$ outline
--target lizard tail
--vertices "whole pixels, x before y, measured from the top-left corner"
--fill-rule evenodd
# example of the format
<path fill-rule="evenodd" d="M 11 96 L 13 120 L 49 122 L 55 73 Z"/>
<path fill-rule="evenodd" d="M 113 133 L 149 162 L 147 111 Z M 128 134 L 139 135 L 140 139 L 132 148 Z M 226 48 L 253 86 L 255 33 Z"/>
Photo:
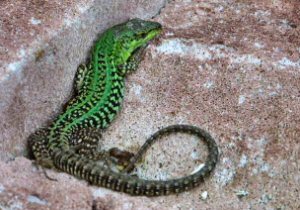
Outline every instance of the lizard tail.
<path fill-rule="evenodd" d="M 189 125 L 172 125 L 158 131 L 149 138 L 131 162 L 132 163 L 136 162 L 144 152 L 148 148 L 161 136 L 167 134 L 175 132 L 181 132 L 195 135 L 204 140 L 208 148 L 209 153 L 205 164 L 201 169 L 194 173 L 181 178 L 162 181 L 163 180 L 146 180 L 123 173 L 118 173 L 111 170 L 100 165 L 96 162 L 78 154 L 71 150 L 67 150 L 55 149 L 53 152 L 53 164 L 59 169 L 87 181 L 91 184 L 112 189 L 113 190 L 127 193 L 133 195 L 158 196 L 178 193 L 189 190 L 197 186 L 204 181 L 204 178 L 214 169 L 218 159 L 218 148 L 213 138 L 205 131 L 197 127 Z"/>

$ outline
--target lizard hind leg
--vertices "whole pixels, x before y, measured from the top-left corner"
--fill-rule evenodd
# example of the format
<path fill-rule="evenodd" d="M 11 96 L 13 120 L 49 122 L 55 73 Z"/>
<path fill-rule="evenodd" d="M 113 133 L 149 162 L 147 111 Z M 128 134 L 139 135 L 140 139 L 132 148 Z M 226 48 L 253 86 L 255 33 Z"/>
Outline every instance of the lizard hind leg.
<path fill-rule="evenodd" d="M 83 128 L 73 132 L 70 138 L 70 145 L 73 150 L 80 155 L 93 160 L 100 160 L 104 158 L 105 152 L 103 151 L 99 151 L 99 146 L 101 146 L 101 143 L 102 135 L 100 130 L 96 128 Z"/>
<path fill-rule="evenodd" d="M 44 167 L 49 168 L 53 168 L 53 162 L 47 148 L 48 140 L 48 138 L 47 137 L 49 132 L 48 129 L 43 128 L 45 129 L 40 129 L 34 133 L 29 136 L 28 140 L 29 152 L 30 156 L 31 156 L 35 159 L 38 164 Z"/>
<path fill-rule="evenodd" d="M 119 149 L 120 148 L 113 147 L 108 150 L 108 161 L 112 162 L 116 167 L 118 170 L 118 172 L 124 173 L 128 173 L 132 171 L 135 168 L 133 167 L 130 169 L 132 170 L 125 170 L 130 163 L 131 165 L 131 160 L 134 156 L 134 154 L 128 151 Z M 110 165 L 112 165 L 111 163 Z M 133 164 L 134 166 L 134 163 Z"/>
<path fill-rule="evenodd" d="M 112 148 L 107 151 L 105 150 L 101 150 L 102 141 L 102 137 L 101 132 L 98 128 L 89 128 L 79 129 L 71 135 L 70 142 L 71 147 L 76 153 L 85 157 L 92 160 L 99 161 L 103 161 L 106 166 L 112 170 L 120 172 L 128 165 L 131 159 L 134 155 L 130 152 L 121 150 L 115 147 Z"/>

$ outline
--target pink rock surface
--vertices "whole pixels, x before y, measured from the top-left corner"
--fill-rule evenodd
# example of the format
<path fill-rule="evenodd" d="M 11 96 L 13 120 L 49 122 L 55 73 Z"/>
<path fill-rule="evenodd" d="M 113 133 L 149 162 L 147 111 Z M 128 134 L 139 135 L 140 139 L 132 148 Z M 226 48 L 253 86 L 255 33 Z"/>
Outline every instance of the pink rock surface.
<path fill-rule="evenodd" d="M 41 172 L 35 170 L 28 160 L 22 158 L 6 163 L 1 162 L 0 197 L 0 204 L 5 206 L 21 204 L 28 209 L 28 196 L 33 195 L 30 199 L 40 203 L 47 202 L 46 208 L 66 208 L 80 206 L 80 209 L 246 209 L 300 209 L 299 195 L 300 171 L 299 165 L 300 111 L 300 24 L 299 1 L 294 0 L 262 1 L 205 1 L 177 0 L 169 3 L 155 19 L 164 26 L 164 32 L 160 38 L 149 46 L 143 62 L 138 70 L 128 77 L 126 96 L 121 113 L 104 134 L 104 140 L 107 148 L 114 146 L 134 152 L 142 145 L 146 138 L 160 127 L 176 123 L 187 123 L 196 125 L 206 129 L 216 138 L 221 153 L 220 160 L 214 173 L 198 188 L 182 194 L 156 198 L 132 197 L 100 188 L 86 186 L 85 182 L 79 181 L 67 175 L 48 172 L 59 181 L 55 182 L 46 179 Z M 162 140 L 153 146 L 136 172 L 139 176 L 151 179 L 177 177 L 191 172 L 203 159 L 204 146 L 199 148 L 196 139 L 177 135 Z M 51 74 L 45 72 L 35 76 L 34 82 L 41 82 L 40 86 L 36 85 L 36 92 L 33 88 L 26 90 L 40 99 L 34 101 L 30 98 L 13 97 L 17 104 L 29 104 L 36 113 L 29 116 L 23 113 L 31 127 L 21 137 L 17 135 L 20 143 L 31 130 L 40 126 L 40 122 L 53 116 L 70 92 L 75 63 L 70 71 L 63 73 L 51 82 L 56 88 L 52 88 L 49 80 L 61 71 L 62 67 Z M 70 57 L 63 54 L 65 45 L 54 50 L 71 61 L 76 57 L 77 43 Z M 20 128 L 12 123 L 21 120 L 19 114 L 9 120 L 15 132 Z M 61 198 L 60 189 L 71 199 L 64 203 L 55 196 Z M 18 109 L 12 108 L 9 113 L 17 113 Z M 25 87 L 20 86 L 19 91 L 23 92 Z M 51 102 L 42 101 L 54 97 Z M 43 85 L 43 93 L 38 88 Z M 4 146 L 10 152 L 11 147 Z M 58 45 L 50 42 L 49 46 Z M 50 58 L 51 52 L 44 59 Z M 72 192 L 72 185 L 77 190 Z M 85 51 L 80 53 L 80 57 L 84 55 Z M 20 150 L 25 149 L 21 143 Z M 25 81 L 22 76 L 19 81 Z"/>
<path fill-rule="evenodd" d="M 6 163 L 0 162 L 1 171 L 0 172 L 0 209 L 58 209 L 56 210 L 65 209 L 91 209 L 92 203 L 92 195 L 90 190 L 87 186 L 85 182 L 79 182 L 74 178 L 63 173 L 57 174 L 48 170 L 47 173 L 50 177 L 58 180 L 56 181 L 52 181 L 46 178 L 41 170 L 37 170 L 29 160 L 21 157 L 22 158 L 17 158 L 13 161 Z"/>

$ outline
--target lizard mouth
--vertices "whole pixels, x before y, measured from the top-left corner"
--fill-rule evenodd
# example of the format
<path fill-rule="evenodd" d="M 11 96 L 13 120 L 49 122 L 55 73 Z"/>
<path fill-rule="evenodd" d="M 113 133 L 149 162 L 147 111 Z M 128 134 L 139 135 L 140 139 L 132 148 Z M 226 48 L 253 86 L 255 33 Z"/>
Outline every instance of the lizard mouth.
<path fill-rule="evenodd" d="M 141 34 L 141 38 L 146 42 L 154 38 L 161 33 L 162 29 L 163 28 L 159 27 L 155 29 L 154 29 L 149 32 Z"/>
<path fill-rule="evenodd" d="M 156 37 L 158 35 L 159 35 L 162 30 L 161 28 L 156 28 L 158 29 L 153 29 L 152 31 L 145 33 L 140 34 L 140 41 L 136 42 L 136 46 L 132 53 L 132 55 L 133 55 L 139 52 L 139 51 L 143 51 L 143 49 L 144 49 L 148 46 L 150 42 L 148 41 L 150 41 Z"/>
<path fill-rule="evenodd" d="M 160 34 L 162 30 L 161 27 L 160 28 L 154 29 L 149 32 L 145 33 L 142 33 L 140 36 L 140 46 L 139 46 L 135 49 L 133 53 L 135 53 L 135 52 L 140 50 L 142 48 L 146 48 L 148 46 L 149 42 L 150 41 L 156 37 Z"/>

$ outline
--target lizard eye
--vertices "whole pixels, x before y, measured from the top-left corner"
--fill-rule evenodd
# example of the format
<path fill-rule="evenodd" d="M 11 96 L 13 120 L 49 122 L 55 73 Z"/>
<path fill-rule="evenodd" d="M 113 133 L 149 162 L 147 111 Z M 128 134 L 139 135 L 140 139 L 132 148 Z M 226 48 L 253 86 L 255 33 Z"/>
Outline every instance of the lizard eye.
<path fill-rule="evenodd" d="M 146 33 L 142 33 L 140 36 L 140 38 L 144 39 L 145 38 L 146 38 L 148 34 Z"/>

